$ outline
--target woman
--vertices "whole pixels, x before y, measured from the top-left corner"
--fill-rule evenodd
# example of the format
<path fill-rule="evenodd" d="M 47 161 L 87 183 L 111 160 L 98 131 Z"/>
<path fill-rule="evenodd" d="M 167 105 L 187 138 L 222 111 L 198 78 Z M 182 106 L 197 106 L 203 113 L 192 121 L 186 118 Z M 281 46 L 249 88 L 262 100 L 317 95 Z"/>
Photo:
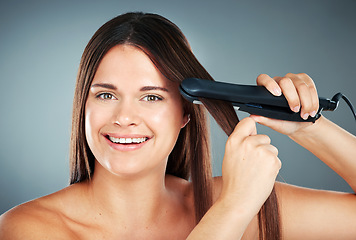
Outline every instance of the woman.
<path fill-rule="evenodd" d="M 356 235 L 356 197 L 351 194 L 305 189 L 274 182 L 282 163 L 277 156 L 279 151 L 271 145 L 268 136 L 256 134 L 256 122 L 266 125 L 288 136 L 311 151 L 343 177 L 356 190 L 356 163 L 353 159 L 355 155 L 356 138 L 322 117 L 315 124 L 278 121 L 257 116 L 246 117 L 239 123 L 231 105 L 202 98 L 203 103 L 229 136 L 226 146 L 221 177 L 212 179 L 211 175 L 208 134 L 203 106 L 194 105 L 182 99 L 178 90 L 179 82 L 188 77 L 195 77 L 213 80 L 194 57 L 184 36 L 176 26 L 165 18 L 154 14 L 128 13 L 113 19 L 102 26 L 90 40 L 82 56 L 74 98 L 71 146 L 71 185 L 63 190 L 18 206 L 1 216 L 0 239 L 259 239 L 353 239 Z M 301 112 L 302 117 L 313 116 L 318 108 L 318 99 L 313 81 L 305 74 L 288 74 L 284 77 L 271 78 L 261 74 L 257 79 L 257 84 L 264 86 L 276 95 L 285 94 L 292 111 Z"/>

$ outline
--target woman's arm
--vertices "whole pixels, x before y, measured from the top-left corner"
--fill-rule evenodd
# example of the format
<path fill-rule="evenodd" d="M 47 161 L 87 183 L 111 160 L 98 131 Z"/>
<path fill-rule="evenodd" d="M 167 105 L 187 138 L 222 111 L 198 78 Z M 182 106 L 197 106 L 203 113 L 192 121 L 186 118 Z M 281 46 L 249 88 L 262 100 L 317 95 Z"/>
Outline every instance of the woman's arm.
<path fill-rule="evenodd" d="M 356 193 L 356 137 L 322 116 L 316 122 L 316 123 L 292 133 L 288 135 L 291 139 L 311 152 L 322 161 L 342 177 Z M 269 126 L 274 125 L 269 122 L 278 122 L 278 120 L 273 120 L 258 116 L 252 116 L 256 121 L 264 125 Z"/>
<path fill-rule="evenodd" d="M 256 215 L 271 192 L 277 175 L 281 166 L 281 163 L 277 156 L 279 151 L 270 144 L 269 136 L 256 134 L 256 124 L 254 120 L 248 117 L 242 120 L 236 127 L 234 131 L 230 136 L 226 144 L 225 152 L 222 169 L 222 183 L 220 195 L 215 203 L 202 219 L 189 236 L 188 239 L 240 239 L 244 233 L 249 224 Z"/>
<path fill-rule="evenodd" d="M 282 231 L 282 239 L 300 239 L 317 240 L 321 239 L 326 240 L 333 240 L 338 239 L 347 240 L 356 239 L 356 197 L 354 194 L 304 188 L 282 183 L 276 183 L 276 190 L 279 202 Z"/>
<path fill-rule="evenodd" d="M 280 203 L 281 217 L 283 233 L 284 239 L 356 239 L 356 196 L 353 194 L 309 189 L 278 183 L 276 188 Z M 352 135 L 328 120 L 322 117 L 314 123 L 296 123 L 270 119 L 258 116 L 252 116 L 256 121 L 288 136 L 296 142 L 309 150 L 346 180 L 351 187 L 356 191 L 356 138 Z M 279 89 L 286 97 L 289 103 L 291 109 L 297 111 L 301 110 L 301 116 L 313 115 L 318 108 L 318 101 L 315 86 L 310 77 L 305 74 L 289 74 L 282 78 L 279 77 L 271 78 L 266 75 L 260 75 L 257 81 L 259 85 L 266 86 L 272 93 L 272 89 Z"/>
<path fill-rule="evenodd" d="M 299 123 L 270 119 L 258 116 L 252 116 L 256 121 L 288 136 L 296 142 L 311 152 L 341 176 L 352 188 L 356 193 L 356 137 L 325 118 L 323 116 L 314 123 Z M 304 74 L 287 74 L 285 78 L 276 77 L 272 79 L 265 75 L 261 75 L 257 81 L 259 85 L 263 85 L 270 89 L 275 89 L 279 87 L 281 92 L 285 95 L 290 105 L 291 109 L 301 110 L 301 116 L 305 116 L 313 115 L 318 108 L 318 98 L 316 89 L 314 83 L 308 75 Z"/>
<path fill-rule="evenodd" d="M 308 150 L 325 163 L 343 178 L 356 193 L 356 137 L 325 118 L 321 117 L 315 124 L 290 135 L 290 138 Z"/>
<path fill-rule="evenodd" d="M 219 198 L 192 232 L 188 239 L 241 239 L 248 225 L 256 215 L 258 211 L 270 193 L 281 163 L 277 157 L 277 150 L 271 145 L 268 137 L 263 135 L 256 135 L 255 124 L 249 117 L 240 122 L 227 142 L 222 171 L 222 190 Z M 283 239 L 356 239 L 356 197 L 352 194 L 301 188 L 277 182 L 276 188 L 279 199 Z M 275 120 L 256 116 L 251 116 L 254 120 L 287 135 L 311 151 L 337 171 L 353 186 L 354 179 L 353 170 L 355 165 L 352 160 L 352 149 L 346 154 L 340 147 L 354 148 L 354 137 L 322 117 L 316 124 L 308 123 L 299 123 Z M 315 86 L 311 79 L 305 74 L 290 74 L 283 78 L 270 78 L 266 75 L 261 75 L 258 80 L 259 85 L 264 85 L 277 95 L 283 92 L 287 99 L 292 110 L 296 112 L 301 111 L 301 116 L 305 118 L 314 114 L 318 108 L 318 102 Z M 331 136 L 340 142 L 340 146 L 330 146 L 332 143 Z M 329 131 L 328 136 L 324 134 Z"/>

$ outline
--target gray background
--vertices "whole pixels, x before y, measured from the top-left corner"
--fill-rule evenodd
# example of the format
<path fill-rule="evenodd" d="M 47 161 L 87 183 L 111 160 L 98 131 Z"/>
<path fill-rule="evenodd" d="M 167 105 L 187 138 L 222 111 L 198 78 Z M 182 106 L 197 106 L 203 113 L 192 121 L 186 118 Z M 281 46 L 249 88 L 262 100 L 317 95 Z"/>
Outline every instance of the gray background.
<path fill-rule="evenodd" d="M 343 0 L 325 1 L 298 0 L 292 1 L 182 1 L 83 1 L 34 1 L 14 0 L 0 3 L 0 187 L 0 213 L 20 203 L 57 191 L 68 185 L 68 155 L 72 98 L 77 70 L 82 51 L 92 35 L 103 23 L 120 14 L 129 11 L 142 11 L 158 13 L 175 22 L 187 36 L 197 57 L 216 80 L 246 84 L 254 84 L 257 76 L 261 73 L 266 73 L 272 76 L 285 74 L 289 72 L 306 72 L 315 80 L 320 96 L 330 97 L 335 93 L 341 91 L 356 105 L 356 72 L 355 67 L 356 45 L 356 1 L 347 1 Z M 271 136 L 273 144 L 279 148 L 283 167 L 280 173 L 280 179 L 289 183 L 315 188 L 346 191 L 351 191 L 350 187 L 338 176 L 312 155 L 288 139 L 263 127 L 258 127 L 260 133 L 265 133 Z M 341 102 L 337 111 L 332 113 L 324 113 L 327 117 L 355 135 L 356 123 L 345 103 Z M 214 174 L 218 175 L 221 170 L 221 162 L 226 138 L 212 121 L 214 168 Z M 240 117 L 247 116 L 239 113 Z"/>

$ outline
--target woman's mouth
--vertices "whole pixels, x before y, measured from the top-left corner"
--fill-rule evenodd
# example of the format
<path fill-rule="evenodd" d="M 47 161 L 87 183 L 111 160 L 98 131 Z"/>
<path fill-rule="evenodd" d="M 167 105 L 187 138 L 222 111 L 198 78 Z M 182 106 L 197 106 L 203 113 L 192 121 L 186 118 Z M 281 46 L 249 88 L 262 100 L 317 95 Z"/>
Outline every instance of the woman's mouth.
<path fill-rule="evenodd" d="M 117 134 L 107 134 L 103 135 L 106 139 L 110 147 L 121 152 L 124 152 L 137 150 L 141 148 L 147 144 L 152 137 L 141 135 L 121 135 L 121 136 Z"/>
<path fill-rule="evenodd" d="M 144 142 L 148 140 L 148 138 L 147 137 L 131 138 L 118 138 L 107 135 L 106 138 L 112 142 L 112 143 L 119 144 L 139 144 Z"/>

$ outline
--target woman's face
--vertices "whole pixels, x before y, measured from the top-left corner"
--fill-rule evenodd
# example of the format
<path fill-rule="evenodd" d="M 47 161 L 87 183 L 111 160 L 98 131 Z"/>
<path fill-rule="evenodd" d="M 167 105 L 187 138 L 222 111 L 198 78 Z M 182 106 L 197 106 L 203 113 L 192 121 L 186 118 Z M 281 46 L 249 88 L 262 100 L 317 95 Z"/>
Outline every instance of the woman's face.
<path fill-rule="evenodd" d="M 112 48 L 103 58 L 94 77 L 86 103 L 85 118 L 85 131 L 88 144 L 97 161 L 105 169 L 118 176 L 129 176 L 151 172 L 155 170 L 161 172 L 165 170 L 167 159 L 174 146 L 181 128 L 187 123 L 188 118 L 183 111 L 182 103 L 177 84 L 166 79 L 155 66 L 144 52 L 137 48 L 127 45 L 119 45 Z"/>

